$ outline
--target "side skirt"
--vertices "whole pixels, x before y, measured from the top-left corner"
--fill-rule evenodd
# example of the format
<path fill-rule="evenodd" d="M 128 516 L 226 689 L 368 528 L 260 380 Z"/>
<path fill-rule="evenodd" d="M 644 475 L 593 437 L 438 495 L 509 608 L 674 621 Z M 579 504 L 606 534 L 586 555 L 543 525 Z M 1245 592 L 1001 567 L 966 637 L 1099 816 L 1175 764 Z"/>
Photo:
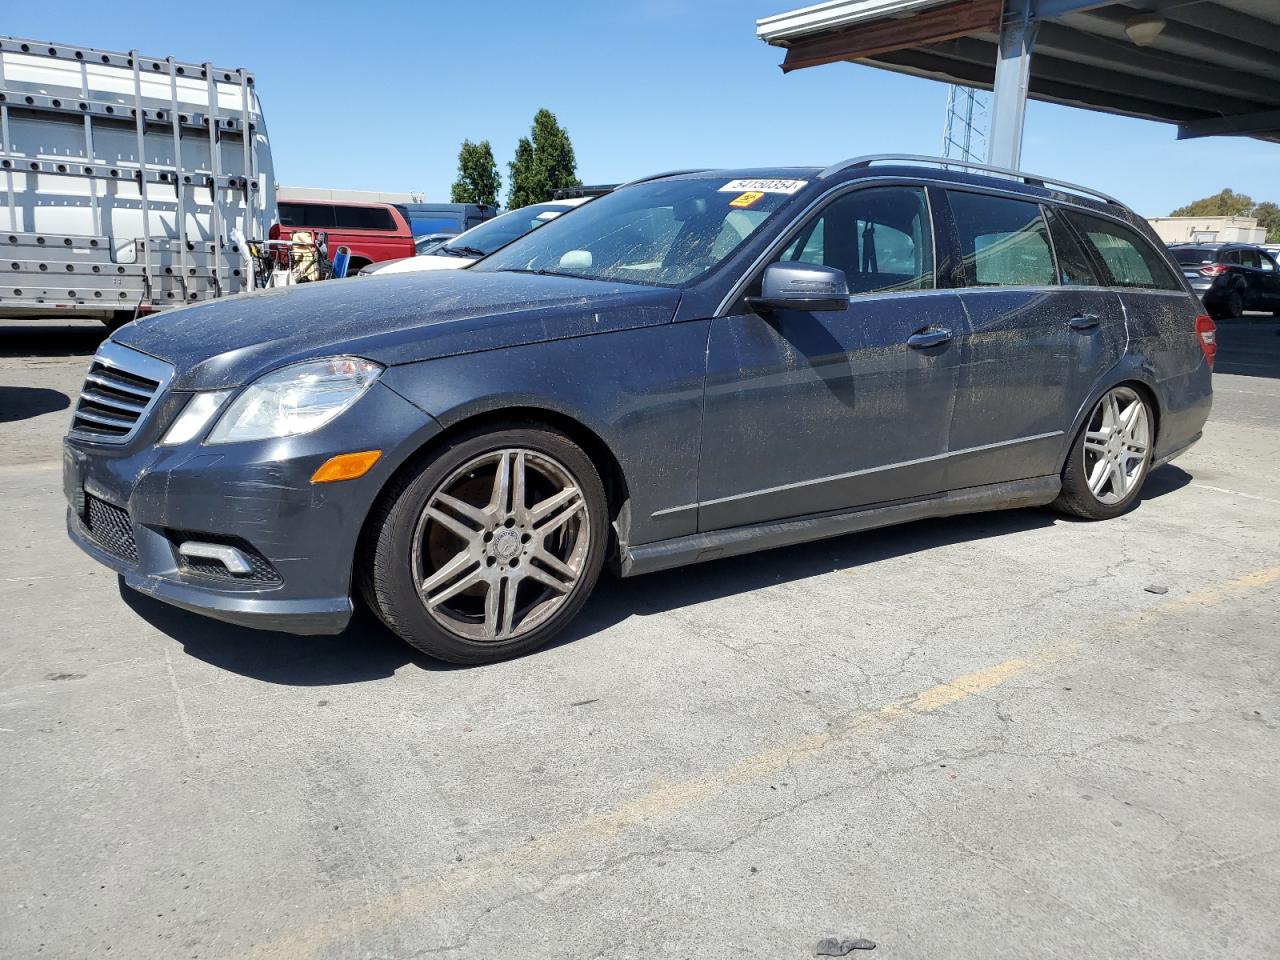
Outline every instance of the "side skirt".
<path fill-rule="evenodd" d="M 621 552 L 620 575 L 628 577 L 710 560 L 791 545 L 924 519 L 987 511 L 1047 505 L 1060 493 L 1061 478 L 1054 475 L 962 489 L 926 498 L 867 507 L 852 511 L 816 515 L 695 534 L 652 543 L 624 547 Z"/>

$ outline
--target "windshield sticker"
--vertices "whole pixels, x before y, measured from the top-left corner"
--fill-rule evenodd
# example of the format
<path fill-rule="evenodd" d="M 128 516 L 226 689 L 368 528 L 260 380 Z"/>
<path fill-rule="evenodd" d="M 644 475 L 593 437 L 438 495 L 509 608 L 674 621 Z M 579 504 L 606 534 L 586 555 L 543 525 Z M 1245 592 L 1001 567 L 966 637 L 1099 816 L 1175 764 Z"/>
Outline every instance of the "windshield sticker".
<path fill-rule="evenodd" d="M 806 185 L 807 181 L 803 180 L 779 179 L 738 179 L 730 182 L 719 188 L 719 192 L 731 192 L 738 193 L 746 191 L 755 191 L 767 193 L 793 194 Z"/>
<path fill-rule="evenodd" d="M 749 208 L 753 206 L 765 197 L 765 193 L 760 191 L 749 191 L 741 194 L 729 202 L 730 207 L 742 209 Z"/>

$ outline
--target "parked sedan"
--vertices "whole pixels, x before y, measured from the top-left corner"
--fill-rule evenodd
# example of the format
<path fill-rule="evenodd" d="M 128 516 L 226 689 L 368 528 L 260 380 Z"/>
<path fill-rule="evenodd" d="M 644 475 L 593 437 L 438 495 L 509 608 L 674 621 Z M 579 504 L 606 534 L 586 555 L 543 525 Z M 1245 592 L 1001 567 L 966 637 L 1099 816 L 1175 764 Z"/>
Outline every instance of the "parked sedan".
<path fill-rule="evenodd" d="M 1280 314 L 1280 269 L 1275 258 L 1266 250 L 1253 245 L 1233 243 L 1196 243 L 1173 245 L 1170 249 L 1192 288 L 1201 298 L 1210 314 L 1218 318 L 1238 318 L 1246 309 Z"/>
<path fill-rule="evenodd" d="M 460 234 L 418 256 L 375 265 L 361 271 L 361 275 L 383 276 L 400 273 L 455 269 L 466 266 L 523 235 L 546 224 L 577 206 L 586 203 L 592 197 L 582 197 L 529 205 L 501 215 Z"/>
<path fill-rule="evenodd" d="M 474 664 L 535 650 L 575 619 L 607 562 L 623 577 L 896 523 L 973 511 L 1048 505 L 1091 521 L 1114 517 L 1134 506 L 1149 472 L 1198 440 L 1210 409 L 1214 325 L 1144 221 L 1117 202 L 1047 185 L 869 157 L 821 168 L 702 171 L 636 182 L 528 233 L 466 270 L 407 275 L 363 284 L 315 284 L 189 306 L 121 327 L 95 356 L 64 444 L 69 536 L 134 589 L 169 603 L 243 625 L 305 633 L 342 631 L 360 601 L 409 643 L 441 659 Z"/>

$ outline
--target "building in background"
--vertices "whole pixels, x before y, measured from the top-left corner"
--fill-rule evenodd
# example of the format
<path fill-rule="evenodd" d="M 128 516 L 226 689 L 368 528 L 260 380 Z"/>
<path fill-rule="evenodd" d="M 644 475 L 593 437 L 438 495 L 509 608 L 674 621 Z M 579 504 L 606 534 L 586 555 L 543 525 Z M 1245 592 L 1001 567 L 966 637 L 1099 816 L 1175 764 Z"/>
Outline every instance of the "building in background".
<path fill-rule="evenodd" d="M 1203 217 L 1162 217 L 1148 218 L 1151 225 L 1162 241 L 1167 244 L 1194 242 L 1223 242 L 1262 243 L 1266 238 L 1266 229 L 1259 226 L 1256 218 L 1243 216 L 1207 216 Z"/>
<path fill-rule="evenodd" d="M 278 186 L 276 199 L 285 201 L 294 200 L 311 200 L 362 203 L 421 203 L 426 199 L 423 193 L 405 193 L 353 190 L 342 190 L 322 188 Z"/>

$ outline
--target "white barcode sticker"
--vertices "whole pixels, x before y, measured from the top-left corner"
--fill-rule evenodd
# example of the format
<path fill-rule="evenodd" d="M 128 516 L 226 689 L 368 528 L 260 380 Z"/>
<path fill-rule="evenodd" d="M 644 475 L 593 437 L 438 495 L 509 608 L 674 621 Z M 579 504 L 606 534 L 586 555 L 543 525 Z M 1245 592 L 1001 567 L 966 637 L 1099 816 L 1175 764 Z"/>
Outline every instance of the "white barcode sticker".
<path fill-rule="evenodd" d="M 742 193 L 747 191 L 768 193 L 793 194 L 806 185 L 807 181 L 803 180 L 781 179 L 738 179 L 729 182 L 718 189 L 722 192 Z"/>

